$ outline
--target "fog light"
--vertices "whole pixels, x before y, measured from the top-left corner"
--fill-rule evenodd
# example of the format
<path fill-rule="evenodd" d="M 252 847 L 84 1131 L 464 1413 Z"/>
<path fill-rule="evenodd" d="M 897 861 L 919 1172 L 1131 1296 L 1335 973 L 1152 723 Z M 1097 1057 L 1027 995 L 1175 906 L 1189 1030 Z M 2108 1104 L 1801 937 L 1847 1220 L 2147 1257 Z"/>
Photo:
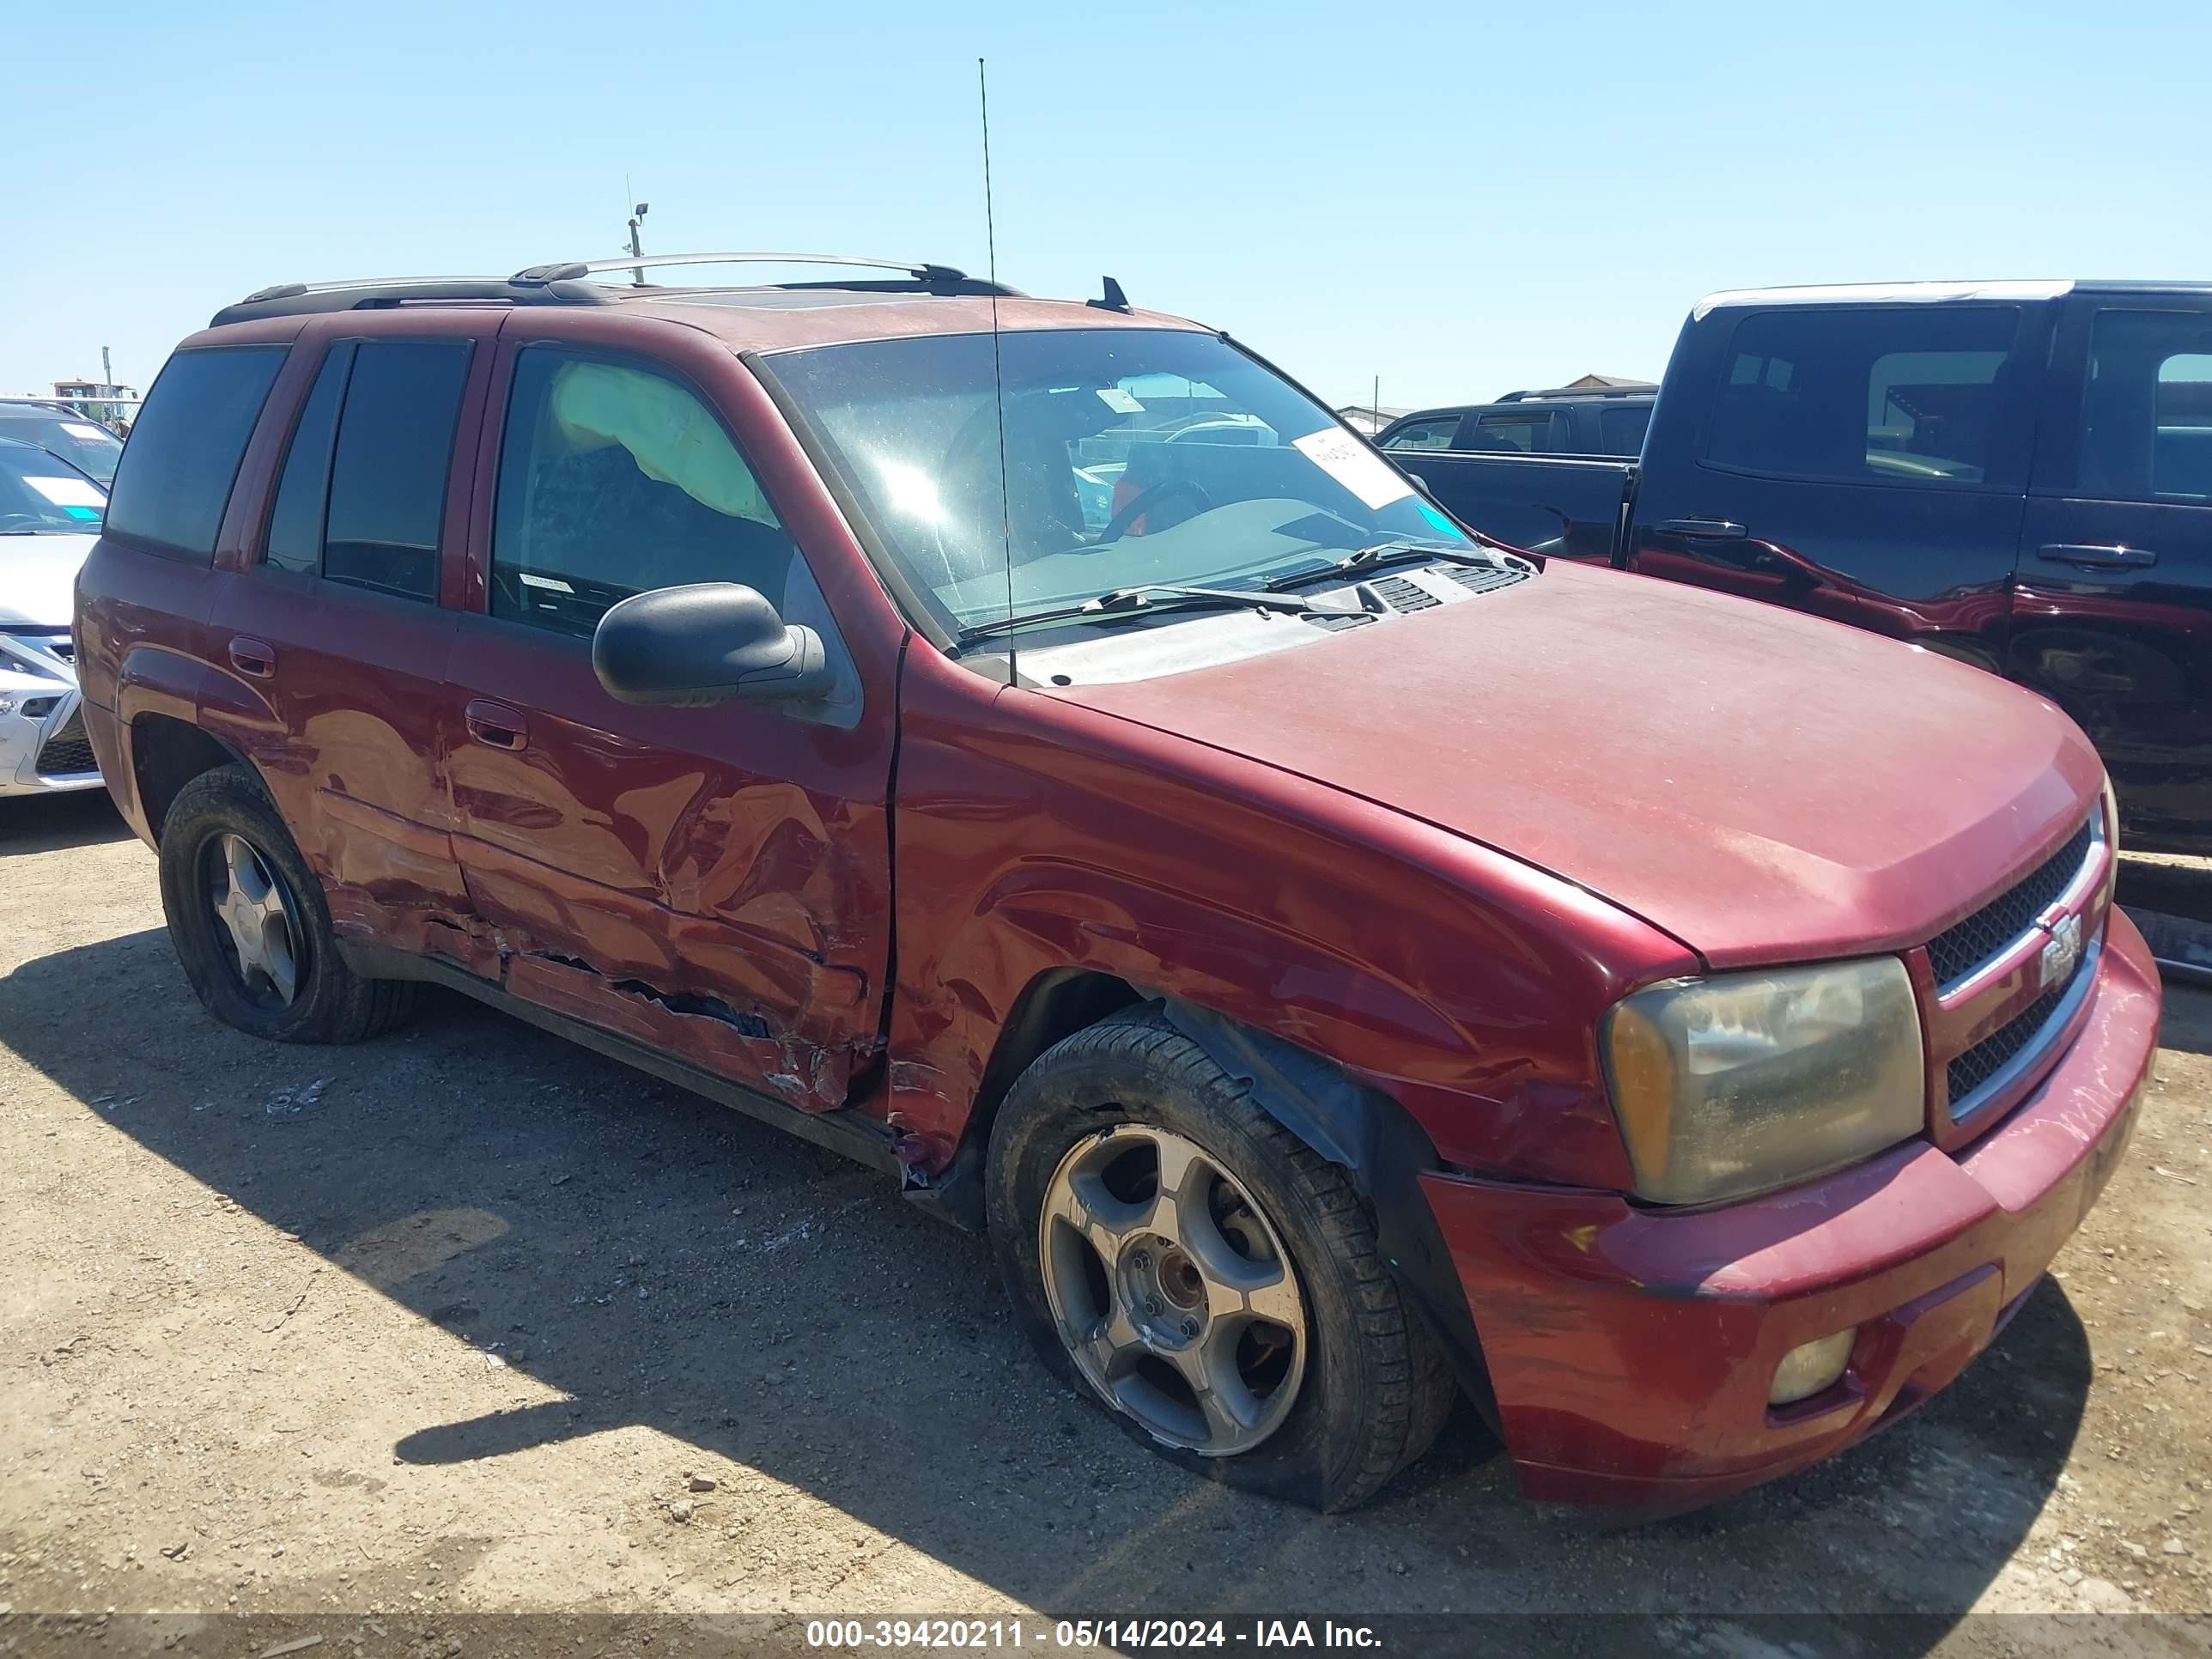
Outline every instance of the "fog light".
<path fill-rule="evenodd" d="M 1770 1392 L 1770 1404 L 1778 1406 L 1793 1404 L 1822 1393 L 1840 1380 L 1849 1362 L 1856 1332 L 1854 1328 L 1804 1344 L 1785 1354 L 1778 1367 Z"/>

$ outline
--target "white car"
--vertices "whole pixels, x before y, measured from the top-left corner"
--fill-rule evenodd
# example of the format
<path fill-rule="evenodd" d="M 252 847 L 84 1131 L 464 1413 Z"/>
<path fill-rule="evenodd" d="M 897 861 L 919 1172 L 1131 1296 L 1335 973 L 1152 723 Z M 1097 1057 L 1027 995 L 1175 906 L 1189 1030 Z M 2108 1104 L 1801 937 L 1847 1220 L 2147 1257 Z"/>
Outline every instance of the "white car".
<path fill-rule="evenodd" d="M 75 577 L 99 534 L 106 494 L 90 476 L 38 447 L 0 437 L 0 797 L 93 788 L 101 784 L 82 717 L 70 632 Z"/>

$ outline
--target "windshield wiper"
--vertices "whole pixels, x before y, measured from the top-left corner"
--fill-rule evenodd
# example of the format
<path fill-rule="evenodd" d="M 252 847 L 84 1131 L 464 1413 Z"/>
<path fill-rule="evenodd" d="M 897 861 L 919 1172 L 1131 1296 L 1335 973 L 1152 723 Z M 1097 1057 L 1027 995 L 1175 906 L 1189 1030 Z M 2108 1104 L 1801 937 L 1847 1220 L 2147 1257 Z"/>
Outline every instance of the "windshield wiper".
<path fill-rule="evenodd" d="M 1455 544 L 1395 538 L 1370 544 L 1334 561 L 1304 567 L 1272 579 L 1262 584 L 1265 590 L 1274 593 L 1329 574 L 1346 574 L 1395 563 L 1438 559 L 1458 564 L 1496 569 L 1504 566 L 1500 554 L 1486 548 L 1470 550 Z"/>
<path fill-rule="evenodd" d="M 1237 605 L 1261 611 L 1328 617 L 1366 618 L 1370 614 L 1363 610 L 1320 605 L 1301 599 L 1285 598 L 1273 591 L 1229 589 L 1148 582 L 1114 590 L 1077 605 L 1006 617 L 962 629 L 957 638 L 962 642 L 1035 623 L 1096 617 L 1136 615 L 1205 605 Z"/>

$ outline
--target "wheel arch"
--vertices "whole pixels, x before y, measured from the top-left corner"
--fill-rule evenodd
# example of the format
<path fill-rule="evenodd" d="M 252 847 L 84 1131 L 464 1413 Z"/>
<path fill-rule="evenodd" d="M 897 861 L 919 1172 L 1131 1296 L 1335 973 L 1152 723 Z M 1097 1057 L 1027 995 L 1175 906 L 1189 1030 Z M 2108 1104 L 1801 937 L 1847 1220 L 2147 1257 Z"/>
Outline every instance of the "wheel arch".
<path fill-rule="evenodd" d="M 131 763 L 134 791 L 147 823 L 149 835 L 157 846 L 164 819 L 179 793 L 197 776 L 224 766 L 241 765 L 259 782 L 259 774 L 246 758 L 227 743 L 191 721 L 167 714 L 143 711 L 132 717 L 128 726 Z"/>
<path fill-rule="evenodd" d="M 1161 1001 L 1168 1023 L 1200 1048 L 1265 1110 L 1322 1158 L 1345 1170 L 1374 1216 L 1379 1249 L 1402 1293 L 1443 1346 L 1459 1381 L 1494 1431 L 1498 1424 L 1495 1397 L 1464 1288 L 1419 1182 L 1422 1172 L 1443 1166 L 1431 1138 L 1409 1112 L 1381 1091 L 1354 1078 L 1336 1063 L 1272 1034 L 1172 996 Z"/>
<path fill-rule="evenodd" d="M 1016 1079 L 1053 1045 L 1125 1009 L 1156 1003 L 1174 1029 L 1196 1044 L 1258 1104 L 1314 1152 L 1345 1170 L 1375 1217 L 1378 1243 L 1395 1280 L 1449 1357 L 1455 1374 L 1493 1428 L 1498 1421 L 1492 1385 L 1464 1290 L 1419 1183 L 1421 1173 L 1443 1165 L 1428 1134 L 1402 1106 L 1324 1056 L 1180 997 L 1164 996 L 1113 975 L 1088 969 L 1055 969 L 1039 973 L 1025 986 L 998 1036 L 958 1146 L 949 1164 L 926 1186 L 909 1188 L 908 1195 L 963 1228 L 983 1231 L 983 1175 L 993 1123 Z"/>

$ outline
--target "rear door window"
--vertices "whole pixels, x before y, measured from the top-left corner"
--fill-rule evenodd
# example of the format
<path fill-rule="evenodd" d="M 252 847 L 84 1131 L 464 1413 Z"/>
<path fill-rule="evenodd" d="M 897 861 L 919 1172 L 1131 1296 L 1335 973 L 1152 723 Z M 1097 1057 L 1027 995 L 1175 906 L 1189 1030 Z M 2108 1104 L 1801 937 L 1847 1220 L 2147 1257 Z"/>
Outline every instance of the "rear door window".
<path fill-rule="evenodd" d="M 2117 499 L 2201 503 L 2212 502 L 2212 317 L 2202 313 L 2109 308 L 2097 313 L 2092 326 L 2089 369 L 2080 418 L 2076 487 L 2082 495 Z"/>
<path fill-rule="evenodd" d="M 1651 404 L 1601 407 L 1598 411 L 1601 452 L 1607 455 L 1631 456 L 1639 455 L 1651 416 Z"/>
<path fill-rule="evenodd" d="M 1380 447 L 1386 450 L 1447 450 L 1452 448 L 1462 418 L 1456 413 L 1407 422 L 1382 440 Z"/>
<path fill-rule="evenodd" d="M 1480 451 L 1531 453 L 1557 453 L 1571 447 L 1571 443 L 1559 426 L 1565 418 L 1564 410 L 1527 410 L 1507 413 L 1492 413 L 1477 416 L 1469 447 Z"/>
<path fill-rule="evenodd" d="M 276 568 L 311 574 L 320 572 L 325 517 L 339 410 L 355 350 L 351 342 L 333 345 L 295 423 L 270 515 L 264 551 L 265 562 Z"/>
<path fill-rule="evenodd" d="M 426 601 L 437 596 L 440 533 L 454 434 L 471 349 L 468 342 L 368 341 L 357 343 L 339 420 L 330 476 L 323 544 L 322 574 L 327 580 Z"/>
<path fill-rule="evenodd" d="M 149 393 L 117 471 L 106 525 L 110 532 L 173 556 L 210 561 L 244 451 L 288 349 L 279 345 L 195 349 L 173 354 Z"/>
<path fill-rule="evenodd" d="M 1711 466 L 1785 477 L 1931 487 L 2019 486 L 2025 481 L 2031 370 L 2021 361 L 2022 313 L 2014 306 L 1924 306 L 1890 307 L 1824 307 L 1753 313 L 1738 324 L 1707 428 L 1704 459 Z"/>

